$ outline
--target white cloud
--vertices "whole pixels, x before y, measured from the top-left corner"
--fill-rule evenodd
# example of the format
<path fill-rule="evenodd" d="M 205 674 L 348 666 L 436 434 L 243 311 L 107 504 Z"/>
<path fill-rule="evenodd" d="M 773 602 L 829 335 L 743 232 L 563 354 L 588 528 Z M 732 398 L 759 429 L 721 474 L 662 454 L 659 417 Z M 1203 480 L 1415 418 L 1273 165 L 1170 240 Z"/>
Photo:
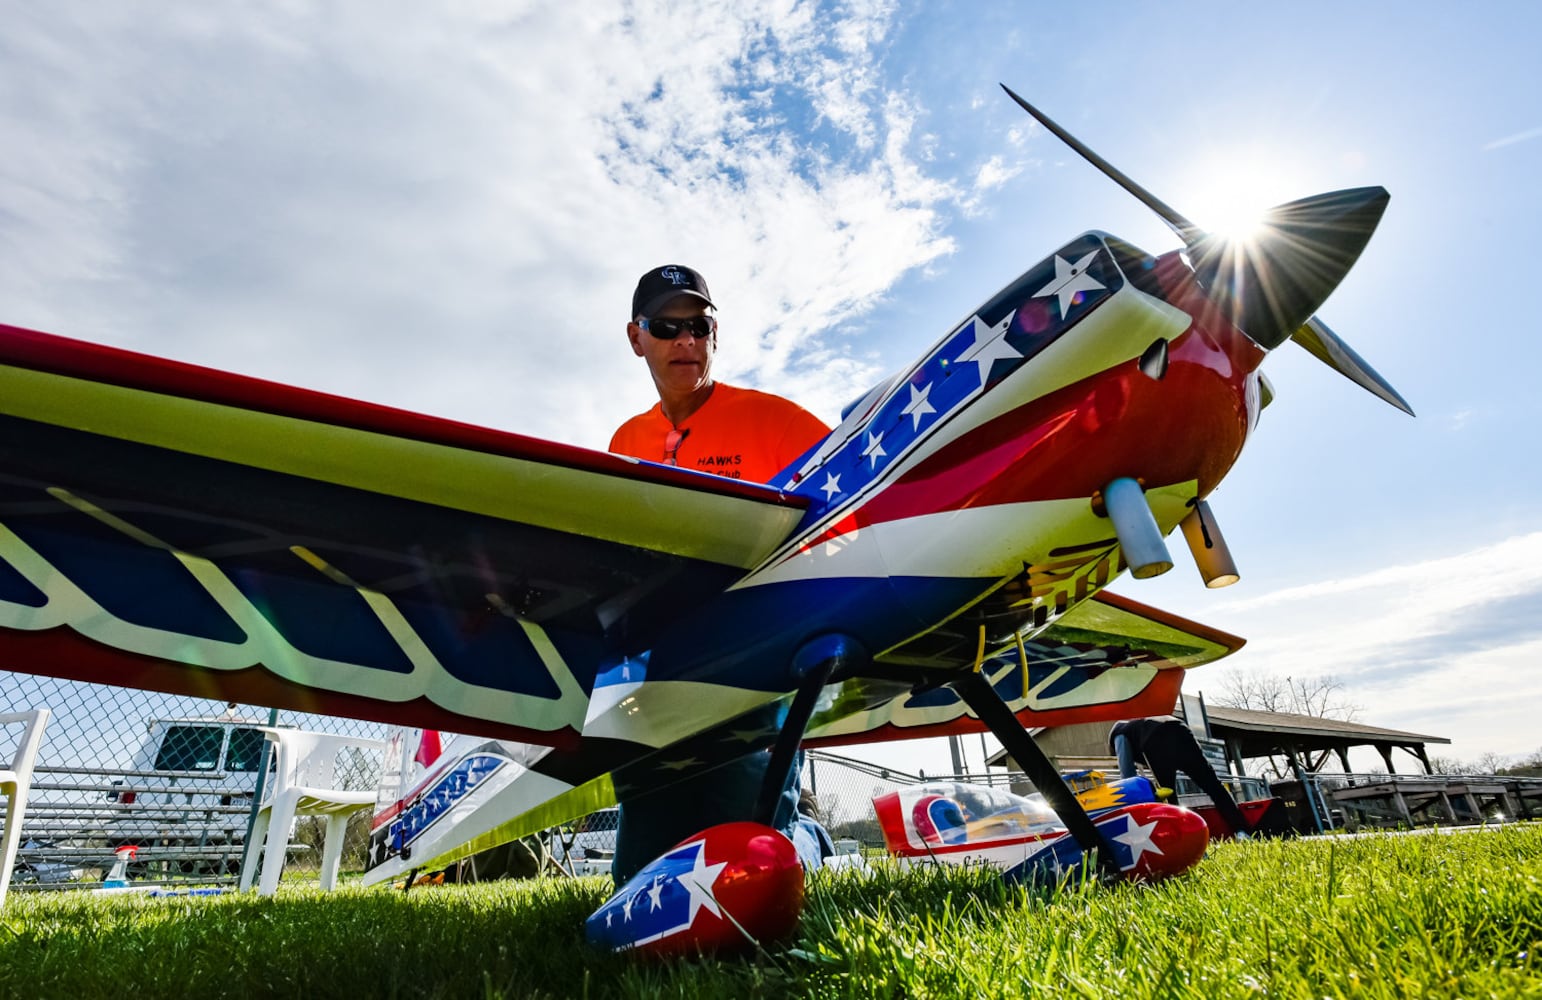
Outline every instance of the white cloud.
<path fill-rule="evenodd" d="M 999 187 L 1022 171 L 1022 165 L 1008 167 L 1001 155 L 993 155 L 978 169 L 974 181 L 974 187 L 977 192 L 988 191 Z"/>
<path fill-rule="evenodd" d="M 1449 756 L 1472 758 L 1484 752 L 1521 753 L 1542 746 L 1535 720 L 1535 706 L 1542 703 L 1542 672 L 1536 666 L 1542 656 L 1542 531 L 1452 556 L 1399 565 L 1219 605 L 1213 609 L 1229 629 L 1249 637 L 1249 645 L 1220 667 L 1206 669 L 1191 682 L 1213 693 L 1220 689 L 1225 669 L 1262 670 L 1281 676 L 1336 675 L 1345 685 L 1347 697 L 1365 707 L 1362 722 L 1453 738 Z"/>
<path fill-rule="evenodd" d="M 902 275 L 951 252 L 942 230 L 963 186 L 923 169 L 915 99 L 886 85 L 877 59 L 893 4 L 874 2 L 821 7 L 791 1 L 742 10 L 704 3 L 384 5 L 162 11 L 153 18 L 96 6 L 51 5 L 12 19 L 0 43 L 0 219 L 8 265 L 0 280 L 7 321 L 565 441 L 602 446 L 615 423 L 652 402 L 649 380 L 622 341 L 632 283 L 645 267 L 673 259 L 702 268 L 724 310 L 720 375 L 791 393 L 827 416 L 882 374 L 868 357 L 851 354 L 839 329 L 881 299 Z"/>
<path fill-rule="evenodd" d="M 1509 539 L 1465 553 L 1424 562 L 1397 565 L 1342 579 L 1332 579 L 1282 590 L 1241 601 L 1231 601 L 1217 606 L 1217 610 L 1236 611 L 1294 603 L 1359 592 L 1381 594 L 1397 591 L 1460 590 L 1455 599 L 1465 604 L 1477 603 L 1490 598 L 1528 591 L 1542 582 L 1542 531 Z M 1452 605 L 1443 603 L 1440 607 L 1430 608 L 1431 612 L 1450 611 Z"/>
<path fill-rule="evenodd" d="M 1542 703 L 1542 673 L 1536 666 L 1542 659 L 1542 638 L 1510 644 L 1498 640 L 1493 648 L 1452 655 L 1438 669 L 1405 676 L 1391 676 L 1363 688 L 1365 699 L 1396 713 L 1400 728 L 1453 739 L 1452 748 L 1434 747 L 1432 753 L 1471 760 L 1488 751 L 1509 755 L 1522 754 L 1542 748 L 1542 729 L 1537 726 L 1537 706 Z"/>
<path fill-rule="evenodd" d="M 1542 138 L 1542 127 L 1535 127 L 1488 142 L 1481 147 L 1482 151 L 1489 152 L 1508 146 L 1532 140 L 1538 138 Z"/>

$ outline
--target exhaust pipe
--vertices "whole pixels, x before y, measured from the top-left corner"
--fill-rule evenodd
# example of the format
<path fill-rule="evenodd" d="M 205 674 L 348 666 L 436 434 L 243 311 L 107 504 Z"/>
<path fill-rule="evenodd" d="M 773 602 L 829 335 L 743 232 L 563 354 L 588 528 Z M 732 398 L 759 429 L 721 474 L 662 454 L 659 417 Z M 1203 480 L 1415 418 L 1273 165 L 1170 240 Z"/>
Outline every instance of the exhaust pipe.
<path fill-rule="evenodd" d="M 1240 578 L 1234 560 L 1206 501 L 1197 499 L 1189 501 L 1193 509 L 1180 525 L 1206 587 L 1216 589 L 1236 583 Z"/>
<path fill-rule="evenodd" d="M 1103 490 L 1103 506 L 1114 527 L 1124 559 L 1134 577 L 1144 579 L 1155 577 L 1172 569 L 1173 563 L 1155 518 L 1145 498 L 1143 489 L 1134 478 L 1122 477 L 1109 483 Z"/>

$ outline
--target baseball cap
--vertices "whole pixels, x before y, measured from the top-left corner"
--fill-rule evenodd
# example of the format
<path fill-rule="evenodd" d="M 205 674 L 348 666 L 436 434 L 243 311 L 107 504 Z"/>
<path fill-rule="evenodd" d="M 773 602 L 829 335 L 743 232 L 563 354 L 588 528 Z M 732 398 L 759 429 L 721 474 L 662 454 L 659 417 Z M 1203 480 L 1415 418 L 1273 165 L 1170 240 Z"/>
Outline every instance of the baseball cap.
<path fill-rule="evenodd" d="M 631 317 L 651 317 L 655 311 L 677 296 L 686 295 L 700 299 L 710 307 L 716 308 L 712 301 L 704 278 L 695 270 L 682 265 L 665 265 L 648 271 L 640 278 L 633 297 Z"/>

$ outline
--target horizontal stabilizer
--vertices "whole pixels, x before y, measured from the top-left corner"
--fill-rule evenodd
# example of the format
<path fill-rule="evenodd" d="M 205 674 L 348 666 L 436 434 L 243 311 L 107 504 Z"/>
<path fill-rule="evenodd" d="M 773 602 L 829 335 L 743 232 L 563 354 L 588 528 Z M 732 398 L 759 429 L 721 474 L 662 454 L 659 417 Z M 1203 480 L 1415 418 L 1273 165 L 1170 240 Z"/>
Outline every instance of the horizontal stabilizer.
<path fill-rule="evenodd" d="M 1242 647 L 1244 639 L 1104 591 L 1066 614 L 1056 623 L 1018 644 L 1015 640 L 987 647 L 978 666 L 1024 726 L 1066 725 L 1171 712 L 1185 669 L 1213 662 Z M 855 680 L 844 683 L 825 714 L 815 714 L 805 744 L 815 746 L 852 744 L 981 732 L 986 727 L 969 713 L 961 698 L 948 686 L 910 692 L 882 685 L 890 683 Z M 883 654 L 878 661 L 911 667 L 966 670 L 975 668 L 975 647 L 965 643 L 924 646 L 919 643 Z M 851 704 L 865 701 L 867 709 L 852 712 Z"/>

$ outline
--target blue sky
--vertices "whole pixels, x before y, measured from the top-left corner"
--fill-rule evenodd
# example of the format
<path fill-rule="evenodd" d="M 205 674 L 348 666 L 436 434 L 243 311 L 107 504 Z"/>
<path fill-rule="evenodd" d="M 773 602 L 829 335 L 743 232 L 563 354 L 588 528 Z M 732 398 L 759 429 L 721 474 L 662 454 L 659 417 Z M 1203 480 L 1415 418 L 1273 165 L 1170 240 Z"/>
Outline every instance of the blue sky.
<path fill-rule="evenodd" d="M 703 269 L 722 308 L 721 378 L 788 393 L 828 418 L 879 378 L 905 364 L 1002 285 L 1080 231 L 1103 228 L 1158 252 L 1176 244 L 1156 218 L 1031 123 L 996 87 L 1005 81 L 1182 212 L 1202 223 L 1239 196 L 1262 206 L 1336 188 L 1381 183 L 1393 198 L 1378 236 L 1320 314 L 1408 397 L 1420 417 L 1399 415 L 1288 345 L 1266 367 L 1279 395 L 1235 471 L 1211 499 L 1244 573 L 1231 591 L 1206 592 L 1183 557 L 1169 576 L 1116 589 L 1251 639 L 1234 668 L 1339 676 L 1367 722 L 1453 738 L 1450 756 L 1528 753 L 1542 745 L 1533 715 L 1542 698 L 1542 501 L 1537 466 L 1539 331 L 1530 306 L 1530 247 L 1542 228 L 1542 75 L 1534 49 L 1542 8 L 1518 1 L 1465 9 L 1426 3 L 1156 4 L 785 3 L 736 12 L 716 3 L 292 3 L 230 8 L 8 3 L 0 59 L 0 320 L 586 446 L 602 447 L 616 424 L 653 401 L 647 376 L 622 339 L 632 283 L 645 267 L 673 260 Z M 1223 666 L 1192 676 L 1190 687 L 1218 692 Z"/>

